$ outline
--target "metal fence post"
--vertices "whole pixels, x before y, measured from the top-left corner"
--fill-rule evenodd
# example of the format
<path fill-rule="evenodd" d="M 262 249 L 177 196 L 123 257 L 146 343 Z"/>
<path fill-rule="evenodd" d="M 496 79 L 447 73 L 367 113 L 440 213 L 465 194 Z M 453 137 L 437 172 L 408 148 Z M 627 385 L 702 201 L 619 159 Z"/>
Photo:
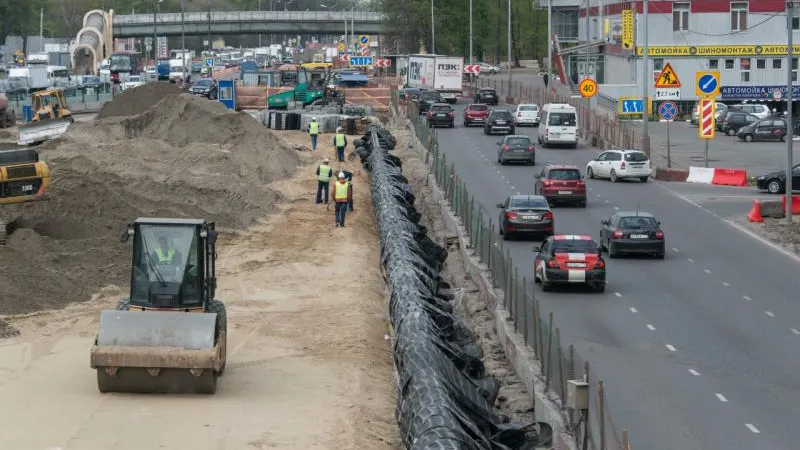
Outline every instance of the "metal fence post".
<path fill-rule="evenodd" d="M 547 354 L 543 360 L 546 361 L 546 379 L 545 391 L 549 390 L 550 385 L 552 361 L 551 359 L 552 349 L 552 344 L 553 334 L 552 330 L 553 318 L 553 312 L 549 313 L 548 329 L 548 333 Z"/>
<path fill-rule="evenodd" d="M 519 300 L 518 279 L 519 281 L 518 273 L 518 269 L 516 266 L 514 269 L 514 273 L 512 289 L 513 294 L 512 299 L 513 300 L 511 308 L 513 312 L 513 321 L 515 330 L 519 330 Z"/>
<path fill-rule="evenodd" d="M 563 354 L 560 337 L 560 328 L 556 326 L 555 333 L 557 344 L 557 350 L 556 354 L 558 359 L 559 390 L 559 395 L 563 406 L 565 399 L 565 378 L 563 368 Z"/>
<path fill-rule="evenodd" d="M 599 419 L 600 431 L 600 450 L 606 450 L 605 429 L 605 402 L 604 381 L 599 379 L 598 384 L 598 390 L 599 400 L 598 405 L 600 417 Z"/>
<path fill-rule="evenodd" d="M 479 209 L 478 214 L 478 219 L 477 223 L 478 229 L 478 237 L 476 242 L 477 246 L 479 263 L 483 263 L 483 244 L 484 232 L 482 224 L 483 221 L 482 210 Z"/>
<path fill-rule="evenodd" d="M 507 311 L 511 308 L 512 294 L 511 290 L 513 281 L 512 282 L 513 274 L 511 269 L 512 263 L 509 249 L 506 249 L 506 279 L 504 291 L 504 305 Z"/>
<path fill-rule="evenodd" d="M 522 314 L 522 335 L 524 336 L 526 344 L 530 347 L 530 337 L 529 326 L 530 320 L 528 312 L 528 305 L 529 305 L 527 293 L 527 277 L 523 277 L 522 282 Z"/>

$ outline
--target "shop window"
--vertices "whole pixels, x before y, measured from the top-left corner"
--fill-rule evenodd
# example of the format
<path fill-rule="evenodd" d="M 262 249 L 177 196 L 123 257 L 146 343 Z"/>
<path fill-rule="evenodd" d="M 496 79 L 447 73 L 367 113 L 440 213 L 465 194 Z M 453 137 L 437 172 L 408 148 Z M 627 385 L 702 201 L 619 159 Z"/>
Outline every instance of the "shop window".
<path fill-rule="evenodd" d="M 740 58 L 740 66 L 741 74 L 740 78 L 742 82 L 749 82 L 750 80 L 751 58 Z"/>
<path fill-rule="evenodd" d="M 690 3 L 687 2 L 683 3 L 673 3 L 673 31 L 689 31 L 689 21 Z"/>
<path fill-rule="evenodd" d="M 733 59 L 725 59 L 724 62 L 724 68 L 727 70 L 733 70 L 735 66 L 735 60 Z"/>
<path fill-rule="evenodd" d="M 772 60 L 772 68 L 776 70 L 778 70 L 782 68 L 782 61 L 784 61 L 780 58 L 775 58 L 773 59 Z"/>
<path fill-rule="evenodd" d="M 710 70 L 718 70 L 719 68 L 719 60 L 717 59 L 710 59 L 708 62 L 708 66 Z"/>
<path fill-rule="evenodd" d="M 660 58 L 654 58 L 653 61 L 653 70 L 655 70 L 659 71 L 663 70 L 664 64 L 664 59 Z"/>
<path fill-rule="evenodd" d="M 737 2 L 735 3 L 731 3 L 730 13 L 731 19 L 731 31 L 743 31 L 747 29 L 748 2 Z"/>
<path fill-rule="evenodd" d="M 766 60 L 764 59 L 757 59 L 756 62 L 756 69 L 765 69 L 766 67 Z"/>

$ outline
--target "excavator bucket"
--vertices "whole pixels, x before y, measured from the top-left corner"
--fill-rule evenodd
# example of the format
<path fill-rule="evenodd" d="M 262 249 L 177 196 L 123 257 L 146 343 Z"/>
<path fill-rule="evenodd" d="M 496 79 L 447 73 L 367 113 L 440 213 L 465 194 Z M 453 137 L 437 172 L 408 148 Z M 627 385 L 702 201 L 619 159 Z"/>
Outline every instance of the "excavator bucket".
<path fill-rule="evenodd" d="M 45 120 L 33 122 L 19 126 L 19 132 L 18 145 L 22 146 L 29 145 L 57 138 L 65 133 L 73 120 L 68 118 Z"/>
<path fill-rule="evenodd" d="M 217 313 L 204 313 L 108 310 L 101 313 L 98 336 L 91 350 L 91 367 L 97 370 L 98 389 L 103 392 L 160 393 L 193 393 L 212 394 L 216 392 L 218 376 L 223 368 L 226 336 L 223 330 L 216 336 Z"/>

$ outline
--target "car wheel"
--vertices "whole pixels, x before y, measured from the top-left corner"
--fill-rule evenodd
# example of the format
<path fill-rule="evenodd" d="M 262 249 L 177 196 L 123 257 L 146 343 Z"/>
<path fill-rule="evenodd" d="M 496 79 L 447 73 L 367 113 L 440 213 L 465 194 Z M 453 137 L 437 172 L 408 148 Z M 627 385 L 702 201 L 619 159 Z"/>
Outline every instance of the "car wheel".
<path fill-rule="evenodd" d="M 465 120 L 463 124 L 464 127 L 469 127 L 469 122 Z"/>
<path fill-rule="evenodd" d="M 506 161 L 504 159 L 500 158 L 499 163 L 500 161 L 500 165 L 506 165 Z"/>
<path fill-rule="evenodd" d="M 530 165 L 535 166 L 536 164 L 535 159 L 531 159 L 530 164 Z"/>
<path fill-rule="evenodd" d="M 780 138 L 780 142 L 785 142 L 785 135 L 781 135 Z"/>
<path fill-rule="evenodd" d="M 507 241 L 511 240 L 511 234 L 507 232 L 504 232 L 502 236 L 504 241 Z"/>
<path fill-rule="evenodd" d="M 590 179 L 594 179 L 595 177 L 593 171 L 594 170 L 590 167 L 588 167 L 587 170 L 587 175 Z"/>
<path fill-rule="evenodd" d="M 601 253 L 607 251 L 607 249 L 601 236 L 599 240 L 598 241 L 599 245 L 599 249 Z"/>
<path fill-rule="evenodd" d="M 596 283 L 594 287 L 595 292 L 599 293 L 603 293 L 605 292 L 606 284 L 603 282 L 598 282 L 600 283 Z"/>
<path fill-rule="evenodd" d="M 661 259 L 662 261 L 665 257 L 665 253 L 658 253 L 655 255 L 656 259 Z"/>
<path fill-rule="evenodd" d="M 449 124 L 449 128 L 454 128 L 455 124 L 454 126 L 454 122 Z"/>
<path fill-rule="evenodd" d="M 588 203 L 584 200 L 579 202 L 578 202 L 576 206 L 580 208 L 586 208 L 587 204 Z"/>
<path fill-rule="evenodd" d="M 645 176 L 641 177 L 640 176 L 640 180 L 643 184 L 644 183 L 648 182 L 649 177 Z"/>
<path fill-rule="evenodd" d="M 753 135 L 749 134 L 747 134 L 744 136 L 744 140 L 749 143 L 753 141 Z"/>
<path fill-rule="evenodd" d="M 768 192 L 772 194 L 776 194 L 780 193 L 784 191 L 784 189 L 783 185 L 781 181 L 777 179 L 770 179 L 767 185 L 767 188 Z"/>
<path fill-rule="evenodd" d="M 612 169 L 610 173 L 610 181 L 613 182 L 617 182 L 618 180 L 617 175 L 614 169 Z"/>
<path fill-rule="evenodd" d="M 548 292 L 546 291 L 551 291 L 552 289 L 551 283 L 543 280 L 541 282 L 542 287 L 542 291 Z"/>
<path fill-rule="evenodd" d="M 736 134 L 736 130 L 732 129 L 734 128 L 729 128 L 726 132 L 727 135 L 730 136 L 734 136 Z"/>
<path fill-rule="evenodd" d="M 614 246 L 614 244 L 609 242 L 607 247 L 608 251 L 608 254 L 610 258 L 615 258 L 618 256 L 618 252 L 616 250 Z"/>

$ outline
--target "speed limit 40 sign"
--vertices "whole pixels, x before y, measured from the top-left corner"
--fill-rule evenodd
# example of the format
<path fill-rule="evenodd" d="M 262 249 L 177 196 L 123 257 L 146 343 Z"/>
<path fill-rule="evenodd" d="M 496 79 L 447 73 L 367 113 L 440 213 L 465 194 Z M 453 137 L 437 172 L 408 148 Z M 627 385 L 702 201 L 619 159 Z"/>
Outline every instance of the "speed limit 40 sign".
<path fill-rule="evenodd" d="M 586 78 L 580 82 L 579 87 L 580 94 L 585 98 L 590 98 L 595 96 L 598 92 L 598 85 L 596 81 L 590 78 Z"/>

